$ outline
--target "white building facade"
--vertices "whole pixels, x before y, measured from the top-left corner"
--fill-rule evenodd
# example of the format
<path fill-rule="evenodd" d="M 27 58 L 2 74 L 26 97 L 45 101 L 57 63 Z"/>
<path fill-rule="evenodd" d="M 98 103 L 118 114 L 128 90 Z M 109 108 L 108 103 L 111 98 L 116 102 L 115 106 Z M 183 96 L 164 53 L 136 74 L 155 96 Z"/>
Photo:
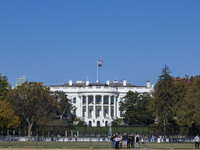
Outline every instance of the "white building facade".
<path fill-rule="evenodd" d="M 123 98 L 126 94 L 130 90 L 134 92 L 145 93 L 145 92 L 149 93 L 153 91 L 153 86 L 151 86 L 149 81 L 147 81 L 146 86 L 136 86 L 129 83 L 125 80 L 121 83 L 117 81 L 109 82 L 109 80 L 105 83 L 91 83 L 87 80 L 85 83 L 81 81 L 76 81 L 78 82 L 74 83 L 70 79 L 69 82 L 61 85 L 58 85 L 50 86 L 51 91 L 62 91 L 66 93 L 69 99 L 71 99 L 74 106 L 77 108 L 75 113 L 77 117 L 81 118 L 81 120 L 85 121 L 88 126 L 102 126 L 100 127 L 108 126 L 114 119 L 123 117 L 122 116 L 122 114 L 119 110 L 119 102 L 124 100 L 123 99 Z"/>

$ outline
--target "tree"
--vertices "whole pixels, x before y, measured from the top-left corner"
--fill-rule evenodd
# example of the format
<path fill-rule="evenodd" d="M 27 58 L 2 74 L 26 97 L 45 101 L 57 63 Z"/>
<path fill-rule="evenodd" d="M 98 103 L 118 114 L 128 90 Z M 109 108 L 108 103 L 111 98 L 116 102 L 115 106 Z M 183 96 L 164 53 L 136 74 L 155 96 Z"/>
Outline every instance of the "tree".
<path fill-rule="evenodd" d="M 10 107 L 9 103 L 5 101 L 0 100 L 0 129 L 6 129 L 13 128 L 17 128 L 19 124 L 19 118 L 15 115 L 13 110 Z"/>
<path fill-rule="evenodd" d="M 7 80 L 8 80 L 6 76 L 2 76 L 0 73 L 0 98 L 1 100 L 5 100 L 6 97 L 10 88 L 10 86 Z"/>
<path fill-rule="evenodd" d="M 154 89 L 152 101 L 151 100 L 150 106 L 151 110 L 155 113 L 153 113 L 156 118 L 158 125 L 164 126 L 164 135 L 165 133 L 165 126 L 169 125 L 174 122 L 173 106 L 174 104 L 174 84 L 172 76 L 170 76 L 170 72 L 169 68 L 165 65 L 165 66 L 162 70 L 162 74 L 160 75 L 156 85 Z"/>
<path fill-rule="evenodd" d="M 186 75 L 185 77 L 181 78 L 182 77 L 177 77 L 173 78 L 174 86 L 175 90 L 174 88 L 174 102 L 173 109 L 174 115 L 176 118 L 177 123 L 176 121 L 176 123 L 179 125 L 181 121 L 178 116 L 179 111 L 181 111 L 180 109 L 183 104 L 183 102 L 188 90 L 192 87 L 193 82 L 195 81 L 196 77 L 191 76 L 190 78 Z"/>
<path fill-rule="evenodd" d="M 42 84 L 44 83 L 32 82 L 26 82 L 20 86 L 17 87 L 9 92 L 8 97 L 12 105 L 15 112 L 19 117 L 21 120 L 25 120 L 27 122 L 28 126 L 28 136 L 30 140 L 30 138 L 33 125 L 39 121 L 40 121 L 49 116 L 57 109 L 58 105 L 55 98 L 47 87 Z"/>
<path fill-rule="evenodd" d="M 123 119 L 122 118 L 118 118 L 112 121 L 112 126 L 117 126 L 124 125 Z"/>
<path fill-rule="evenodd" d="M 124 112 L 123 116 L 124 120 L 124 122 L 129 124 L 130 125 L 148 125 L 154 121 L 153 116 L 149 112 L 147 109 L 147 107 L 149 103 L 150 99 L 150 95 L 146 93 L 141 94 L 137 92 L 135 92 L 129 91 L 124 98 L 124 101 L 122 102 L 120 102 L 120 108 L 119 108 L 121 112 Z"/>
<path fill-rule="evenodd" d="M 199 121 L 200 115 L 200 110 L 199 112 L 200 104 L 200 76 L 196 76 L 195 79 L 195 80 L 192 84 L 191 88 L 187 91 L 185 96 L 183 100 L 182 99 L 182 104 L 178 112 L 178 117 L 180 121 L 179 122 L 183 125 L 188 125 L 189 127 L 196 126 L 200 126 L 200 119 Z"/>
<path fill-rule="evenodd" d="M 74 114 L 74 112 L 76 109 L 73 105 L 70 99 L 68 99 L 66 94 L 64 92 L 60 91 L 56 91 L 55 93 L 54 91 L 54 94 L 59 105 L 58 109 L 56 111 L 57 118 L 66 125 L 67 124 L 73 124 L 73 120 L 74 122 L 76 118 L 76 114 Z"/>

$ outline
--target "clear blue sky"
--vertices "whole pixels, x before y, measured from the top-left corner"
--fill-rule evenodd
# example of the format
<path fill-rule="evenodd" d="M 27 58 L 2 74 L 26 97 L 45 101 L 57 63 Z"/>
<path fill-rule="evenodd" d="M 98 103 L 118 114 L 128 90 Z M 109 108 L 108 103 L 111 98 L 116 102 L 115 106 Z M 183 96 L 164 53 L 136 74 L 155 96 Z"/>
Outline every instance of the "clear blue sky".
<path fill-rule="evenodd" d="M 161 73 L 161 69 L 167 64 L 172 72 L 172 76 L 199 75 L 200 69 L 200 0 L 194 0 L 119 0 L 75 0 L 71 1 L 63 0 L 17 0 L 0 0 L 0 72 L 8 77 L 9 82 L 15 82 L 17 76 L 26 76 L 29 81 L 33 81 L 44 82 L 45 85 L 58 84 L 68 82 L 71 77 L 73 81 L 80 80 L 85 81 L 88 77 L 91 82 L 96 82 L 96 62 L 98 58 L 103 60 L 103 66 L 99 71 L 99 81 L 104 82 L 116 79 L 120 81 L 124 79 L 136 85 L 145 85 L 147 79 L 156 84 L 158 77 Z"/>

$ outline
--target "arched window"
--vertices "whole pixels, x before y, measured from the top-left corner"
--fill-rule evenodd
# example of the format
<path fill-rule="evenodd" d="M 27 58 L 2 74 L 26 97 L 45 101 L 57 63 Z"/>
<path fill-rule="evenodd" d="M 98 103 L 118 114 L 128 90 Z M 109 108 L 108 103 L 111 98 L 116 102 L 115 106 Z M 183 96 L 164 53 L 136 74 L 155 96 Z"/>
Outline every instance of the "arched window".
<path fill-rule="evenodd" d="M 105 122 L 105 127 L 109 126 L 108 125 L 108 121 Z"/>
<path fill-rule="evenodd" d="M 97 121 L 97 127 L 100 127 L 100 121 Z"/>
<path fill-rule="evenodd" d="M 92 121 L 89 121 L 89 127 L 93 126 L 92 125 Z"/>

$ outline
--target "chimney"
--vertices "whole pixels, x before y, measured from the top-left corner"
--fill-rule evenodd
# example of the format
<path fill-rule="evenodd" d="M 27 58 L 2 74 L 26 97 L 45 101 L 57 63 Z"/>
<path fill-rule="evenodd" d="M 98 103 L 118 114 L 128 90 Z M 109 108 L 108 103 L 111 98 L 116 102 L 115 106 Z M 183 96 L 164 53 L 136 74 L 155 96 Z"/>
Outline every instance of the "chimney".
<path fill-rule="evenodd" d="M 69 86 L 72 86 L 72 79 L 70 79 L 69 82 Z"/>
<path fill-rule="evenodd" d="M 89 80 L 87 78 L 86 82 L 86 86 L 90 85 L 89 84 Z"/>
<path fill-rule="evenodd" d="M 149 88 L 150 88 L 150 81 L 147 81 L 146 83 L 146 87 Z"/>
<path fill-rule="evenodd" d="M 126 86 L 127 85 L 127 81 L 125 80 L 123 80 L 123 86 Z"/>
<path fill-rule="evenodd" d="M 108 79 L 106 82 L 107 85 L 110 85 L 110 81 Z"/>

